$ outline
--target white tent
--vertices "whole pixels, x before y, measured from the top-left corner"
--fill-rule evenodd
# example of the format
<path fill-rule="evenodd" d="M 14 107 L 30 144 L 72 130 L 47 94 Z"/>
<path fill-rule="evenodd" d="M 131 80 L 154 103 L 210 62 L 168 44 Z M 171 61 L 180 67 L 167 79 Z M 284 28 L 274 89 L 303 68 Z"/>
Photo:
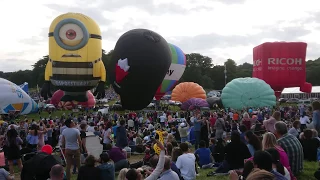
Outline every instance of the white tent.
<path fill-rule="evenodd" d="M 295 94 L 304 93 L 300 91 L 300 87 L 293 87 L 291 88 L 285 88 L 282 92 L 282 94 Z M 320 86 L 314 86 L 312 88 L 312 92 L 310 93 L 320 93 Z"/>

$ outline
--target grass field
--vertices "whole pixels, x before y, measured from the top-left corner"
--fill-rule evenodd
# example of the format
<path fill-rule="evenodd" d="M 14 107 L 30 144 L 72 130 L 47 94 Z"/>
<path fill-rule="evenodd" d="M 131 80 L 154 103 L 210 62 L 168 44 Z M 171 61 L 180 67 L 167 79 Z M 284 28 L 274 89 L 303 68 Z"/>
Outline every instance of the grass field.
<path fill-rule="evenodd" d="M 297 176 L 298 180 L 313 180 L 315 179 L 313 175 L 314 173 L 318 168 L 318 163 L 316 162 L 305 162 L 304 165 L 304 171 L 298 177 Z M 208 177 L 206 176 L 209 172 L 215 170 L 213 169 L 204 169 L 206 170 L 200 169 L 199 172 L 199 176 L 197 176 L 197 179 L 200 180 L 207 180 L 212 179 L 223 180 L 227 180 L 230 178 L 227 176 L 218 176 Z M 130 156 L 132 157 L 128 160 L 132 163 L 139 161 L 143 158 L 143 156 L 135 155 L 134 156 Z M 19 173 L 16 173 L 15 175 L 15 179 L 18 180 L 20 179 L 20 177 Z M 72 180 L 76 180 L 77 179 L 77 175 L 72 175 Z M 18 168 L 17 169 L 16 167 L 15 172 L 18 172 Z"/>

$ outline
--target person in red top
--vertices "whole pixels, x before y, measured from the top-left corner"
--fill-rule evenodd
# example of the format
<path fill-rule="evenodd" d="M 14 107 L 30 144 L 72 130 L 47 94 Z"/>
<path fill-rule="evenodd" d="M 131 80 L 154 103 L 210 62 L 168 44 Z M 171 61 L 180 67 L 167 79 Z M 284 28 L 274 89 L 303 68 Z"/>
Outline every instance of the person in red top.
<path fill-rule="evenodd" d="M 215 113 L 211 115 L 209 120 L 210 122 L 211 133 L 212 131 L 213 133 L 215 123 L 217 119 L 216 113 Z"/>
<path fill-rule="evenodd" d="M 234 112 L 233 117 L 232 119 L 236 122 L 238 122 L 239 118 L 239 114 L 236 112 Z"/>

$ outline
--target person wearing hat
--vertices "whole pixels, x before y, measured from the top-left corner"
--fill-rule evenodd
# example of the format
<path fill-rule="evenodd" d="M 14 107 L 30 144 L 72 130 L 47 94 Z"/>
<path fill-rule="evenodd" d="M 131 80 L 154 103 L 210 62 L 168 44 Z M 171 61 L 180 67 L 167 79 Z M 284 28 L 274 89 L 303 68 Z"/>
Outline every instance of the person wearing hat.
<path fill-rule="evenodd" d="M 27 180 L 34 179 L 34 178 L 38 180 L 46 180 L 51 177 L 50 176 L 50 172 L 52 167 L 57 164 L 60 164 L 61 162 L 55 158 L 52 154 L 53 149 L 51 145 L 44 145 L 41 149 L 39 153 L 35 154 L 32 158 L 23 163 L 23 167 L 21 173 L 21 180 Z"/>
<path fill-rule="evenodd" d="M 182 143 L 188 141 L 188 137 L 189 123 L 188 125 L 187 121 L 182 122 L 179 126 L 178 129 L 181 139 L 181 141 Z"/>

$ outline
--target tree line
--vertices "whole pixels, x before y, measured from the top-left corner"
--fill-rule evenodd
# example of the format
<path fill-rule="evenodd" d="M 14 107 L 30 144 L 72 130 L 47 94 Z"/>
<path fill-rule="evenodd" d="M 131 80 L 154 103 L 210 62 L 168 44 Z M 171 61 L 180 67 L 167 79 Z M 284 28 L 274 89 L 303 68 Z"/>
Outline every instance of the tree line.
<path fill-rule="evenodd" d="M 187 65 L 184 73 L 179 82 L 193 82 L 197 83 L 206 89 L 214 89 L 218 90 L 223 89 L 226 83 L 236 78 L 243 77 L 251 77 L 252 73 L 253 65 L 249 63 L 245 63 L 237 65 L 235 61 L 231 59 L 227 59 L 224 64 L 226 65 L 226 73 L 227 77 L 225 81 L 225 75 L 224 73 L 225 69 L 225 65 L 214 65 L 211 58 L 207 56 L 204 56 L 198 53 L 193 53 L 189 54 L 186 54 L 187 61 Z M 44 81 L 44 73 L 46 64 L 48 61 L 48 55 L 44 56 L 35 63 L 32 70 L 21 70 L 13 72 L 4 72 L 0 71 L 0 77 L 7 79 L 15 84 L 19 85 L 25 82 L 29 82 L 29 88 L 33 88 L 37 86 L 41 87 Z M 320 58 L 313 60 L 308 60 L 306 63 L 306 68 L 307 82 L 311 83 L 315 86 L 320 85 L 320 79 L 317 77 L 320 77 Z M 104 63 L 106 68 L 110 62 L 113 50 L 107 52 L 103 50 L 102 59 Z"/>

